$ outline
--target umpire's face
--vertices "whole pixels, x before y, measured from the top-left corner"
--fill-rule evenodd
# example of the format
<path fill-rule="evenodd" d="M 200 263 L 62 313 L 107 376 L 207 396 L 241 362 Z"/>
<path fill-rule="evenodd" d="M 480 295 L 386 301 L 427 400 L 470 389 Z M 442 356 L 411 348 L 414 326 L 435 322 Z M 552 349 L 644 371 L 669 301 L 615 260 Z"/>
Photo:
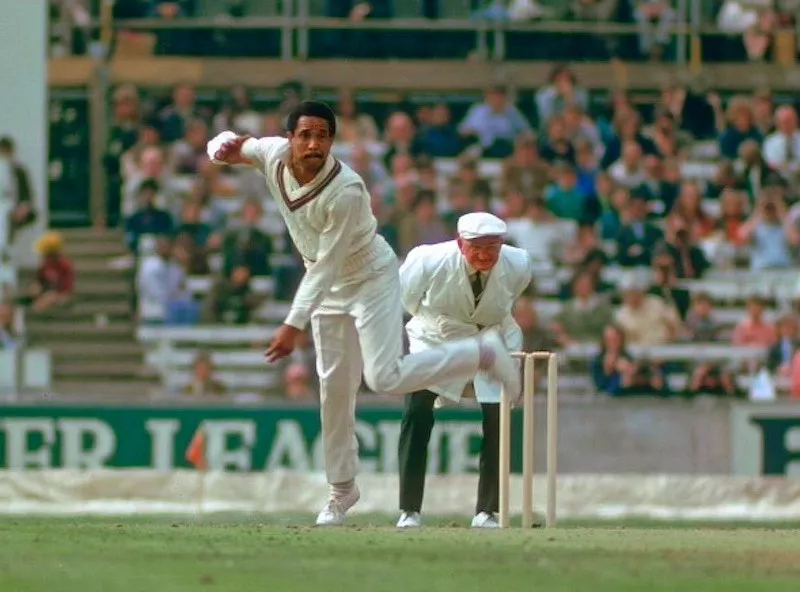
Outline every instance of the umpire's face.
<path fill-rule="evenodd" d="M 498 261 L 503 241 L 502 237 L 498 236 L 486 236 L 470 240 L 459 238 L 458 242 L 461 252 L 469 266 L 478 271 L 483 272 L 487 272 L 493 268 Z"/>

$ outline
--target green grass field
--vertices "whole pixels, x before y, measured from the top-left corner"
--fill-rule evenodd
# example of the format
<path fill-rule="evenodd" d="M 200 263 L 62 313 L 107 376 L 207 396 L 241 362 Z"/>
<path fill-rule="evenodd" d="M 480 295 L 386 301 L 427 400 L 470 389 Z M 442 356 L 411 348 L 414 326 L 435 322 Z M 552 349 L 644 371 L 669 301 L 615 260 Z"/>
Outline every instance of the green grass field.
<path fill-rule="evenodd" d="M 406 590 L 431 592 L 584 591 L 761 591 L 800 590 L 800 532 L 792 525 L 772 526 L 652 524 L 565 524 L 556 529 L 474 531 L 461 526 L 466 520 L 428 520 L 426 529 L 400 532 L 390 526 L 393 517 L 355 516 L 350 526 L 332 530 L 307 527 L 311 517 L 274 518 L 268 517 L 210 516 L 206 517 L 76 518 L 0 518 L 0 592 L 182 592 L 186 591 L 277 592 L 389 592 Z"/>

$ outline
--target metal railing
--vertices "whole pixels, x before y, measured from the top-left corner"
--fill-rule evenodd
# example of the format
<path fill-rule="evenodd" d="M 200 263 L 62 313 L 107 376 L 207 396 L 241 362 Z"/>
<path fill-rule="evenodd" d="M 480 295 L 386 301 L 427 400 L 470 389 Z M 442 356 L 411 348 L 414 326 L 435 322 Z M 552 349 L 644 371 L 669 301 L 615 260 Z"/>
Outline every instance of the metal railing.
<path fill-rule="evenodd" d="M 219 18 L 138 19 L 110 21 L 109 17 L 94 20 L 92 26 L 95 31 L 100 31 L 106 40 L 114 30 L 149 31 L 182 30 L 253 31 L 260 30 L 281 31 L 281 58 L 285 60 L 306 59 L 309 55 L 309 37 L 312 32 L 337 30 L 364 31 L 472 32 L 475 36 L 475 47 L 479 55 L 488 59 L 501 60 L 505 58 L 506 38 L 507 33 L 545 33 L 559 35 L 638 36 L 643 32 L 637 24 L 596 21 L 559 21 L 549 20 L 530 22 L 507 21 L 473 18 L 432 20 L 421 18 L 370 19 L 358 22 L 343 18 L 334 18 L 310 15 L 309 0 L 287 0 L 283 3 L 283 14 L 269 17 Z M 700 35 L 726 36 L 729 34 L 702 23 L 700 0 L 677 0 L 678 24 L 668 29 L 676 44 L 676 63 L 684 66 L 689 59 L 699 59 Z M 692 55 L 687 55 L 687 46 Z"/>

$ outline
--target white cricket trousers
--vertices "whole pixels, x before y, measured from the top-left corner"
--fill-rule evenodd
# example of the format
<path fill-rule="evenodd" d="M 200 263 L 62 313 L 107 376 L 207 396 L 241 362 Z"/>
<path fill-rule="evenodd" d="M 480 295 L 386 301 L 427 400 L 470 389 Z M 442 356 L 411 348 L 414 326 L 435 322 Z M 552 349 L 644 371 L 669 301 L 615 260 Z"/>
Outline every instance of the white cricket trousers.
<path fill-rule="evenodd" d="M 363 375 L 368 386 L 378 394 L 406 394 L 454 379 L 475 377 L 479 364 L 479 343 L 477 338 L 451 342 L 413 354 L 403 356 L 403 313 L 397 261 L 393 261 L 385 270 L 376 273 L 364 282 L 334 289 L 313 314 L 311 322 L 316 353 L 316 364 L 320 381 L 321 423 L 327 478 L 329 483 L 341 483 L 353 479 L 358 471 L 358 443 L 355 434 L 355 406 Z"/>

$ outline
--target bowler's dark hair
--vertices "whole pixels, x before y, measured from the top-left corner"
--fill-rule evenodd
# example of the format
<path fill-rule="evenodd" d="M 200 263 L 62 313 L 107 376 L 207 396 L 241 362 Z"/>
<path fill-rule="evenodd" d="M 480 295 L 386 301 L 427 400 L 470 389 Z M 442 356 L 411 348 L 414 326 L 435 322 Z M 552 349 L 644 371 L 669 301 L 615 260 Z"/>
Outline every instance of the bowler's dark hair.
<path fill-rule="evenodd" d="M 294 133 L 297 127 L 298 122 L 301 117 L 312 117 L 324 119 L 328 124 L 330 135 L 335 137 L 336 129 L 336 117 L 334 111 L 326 103 L 315 101 L 303 101 L 289 112 L 286 122 L 286 127 L 287 131 Z"/>

